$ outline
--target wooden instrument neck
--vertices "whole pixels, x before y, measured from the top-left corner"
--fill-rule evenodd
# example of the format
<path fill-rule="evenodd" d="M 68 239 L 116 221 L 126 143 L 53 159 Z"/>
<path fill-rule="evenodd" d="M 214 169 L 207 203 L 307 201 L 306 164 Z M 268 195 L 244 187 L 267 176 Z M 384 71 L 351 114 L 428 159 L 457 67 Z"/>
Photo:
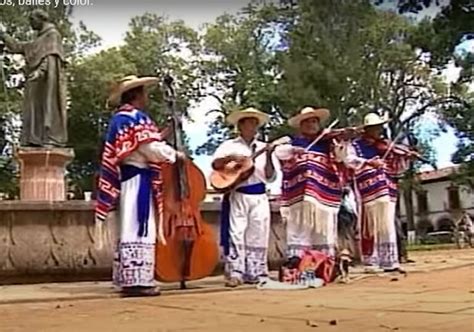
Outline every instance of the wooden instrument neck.
<path fill-rule="evenodd" d="M 253 153 L 250 158 L 253 160 L 254 160 L 268 149 L 267 148 L 266 146 L 265 148 L 263 148 Z"/>
<path fill-rule="evenodd" d="M 176 97 L 173 85 L 173 80 L 170 76 L 166 76 L 164 80 L 164 96 L 163 96 L 167 106 L 172 129 L 173 143 L 175 150 L 184 152 L 184 144 L 182 123 L 180 119 L 182 115 L 176 104 Z M 186 167 L 183 160 L 177 160 L 175 164 L 175 179 L 174 183 L 177 185 L 176 191 L 178 195 L 177 199 L 182 201 L 189 196 L 189 180 L 187 177 Z"/>

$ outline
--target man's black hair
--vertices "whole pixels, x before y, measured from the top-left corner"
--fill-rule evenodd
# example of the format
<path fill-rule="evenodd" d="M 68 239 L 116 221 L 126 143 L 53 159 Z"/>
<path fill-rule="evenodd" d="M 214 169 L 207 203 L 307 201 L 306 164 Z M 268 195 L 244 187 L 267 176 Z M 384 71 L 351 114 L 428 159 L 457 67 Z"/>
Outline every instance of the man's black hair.
<path fill-rule="evenodd" d="M 139 86 L 139 87 L 134 88 L 123 93 L 121 96 L 120 104 L 127 104 L 132 102 L 140 95 L 144 93 L 144 88 L 143 86 Z"/>

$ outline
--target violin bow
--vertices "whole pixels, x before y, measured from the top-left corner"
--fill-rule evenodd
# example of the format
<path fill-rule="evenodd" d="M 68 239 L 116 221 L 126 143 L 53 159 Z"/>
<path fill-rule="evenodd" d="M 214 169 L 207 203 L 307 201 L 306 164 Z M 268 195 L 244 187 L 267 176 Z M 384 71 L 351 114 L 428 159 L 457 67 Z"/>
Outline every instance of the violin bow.
<path fill-rule="evenodd" d="M 390 144 L 388 148 L 385 152 L 382 158 L 382 160 L 384 160 L 386 159 L 388 155 L 395 146 L 397 141 L 401 138 L 403 133 L 401 129 L 395 138 Z"/>
<path fill-rule="evenodd" d="M 335 120 L 319 135 L 306 147 L 305 152 L 307 152 L 326 134 L 325 130 L 329 130 L 333 128 L 339 122 L 339 118 L 338 118 Z"/>
<path fill-rule="evenodd" d="M 402 136 L 404 132 L 402 131 L 404 130 L 400 130 L 395 139 L 391 142 L 389 147 L 384 154 L 382 158 L 384 161 L 390 152 L 395 147 L 396 143 Z M 428 160 L 420 155 L 420 154 L 415 152 L 416 154 L 417 159 L 421 160 L 421 161 L 431 165 L 434 169 L 437 169 L 436 165 L 432 163 Z"/>

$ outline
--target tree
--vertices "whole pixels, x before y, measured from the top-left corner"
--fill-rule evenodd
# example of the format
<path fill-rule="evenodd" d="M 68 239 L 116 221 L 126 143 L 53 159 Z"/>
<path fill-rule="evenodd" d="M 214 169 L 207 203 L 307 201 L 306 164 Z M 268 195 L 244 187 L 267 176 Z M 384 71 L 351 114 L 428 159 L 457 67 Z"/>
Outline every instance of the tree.
<path fill-rule="evenodd" d="M 134 17 L 131 21 L 125 39 L 125 44 L 122 49 L 123 55 L 126 59 L 135 65 L 138 75 L 162 76 L 167 73 L 171 74 L 174 78 L 177 86 L 176 92 L 181 109 L 187 110 L 190 100 L 196 99 L 197 89 L 195 82 L 199 71 L 197 65 L 197 58 L 200 49 L 197 33 L 191 28 L 187 27 L 182 20 L 169 22 L 165 17 L 147 13 L 141 16 Z M 162 96 L 160 91 L 152 91 L 151 95 L 152 103 L 150 111 L 156 119 L 164 120 L 163 111 L 160 112 Z"/>
<path fill-rule="evenodd" d="M 70 85 L 71 105 L 69 124 L 70 130 L 70 144 L 74 147 L 76 156 L 68 168 L 71 181 L 79 195 L 84 191 L 94 190 L 94 180 L 101 154 L 101 148 L 103 144 L 103 138 L 112 110 L 106 103 L 112 85 L 121 78 L 128 75 L 149 76 L 161 76 L 169 71 L 175 76 L 178 86 L 177 93 L 181 107 L 185 110 L 194 91 L 193 83 L 195 72 L 192 61 L 196 51 L 197 36 L 194 30 L 187 28 L 182 21 L 168 22 L 162 17 L 151 14 L 145 14 L 132 19 L 125 40 L 125 45 L 118 48 L 111 48 L 94 55 L 84 56 L 80 53 L 75 56 L 71 71 L 71 81 Z M 152 89 L 150 94 L 151 104 L 149 110 L 155 120 L 162 122 L 167 119 L 162 106 L 162 97 L 160 89 Z M 188 60 L 178 53 L 188 51 Z"/>
<path fill-rule="evenodd" d="M 285 58 L 283 69 L 282 92 L 294 110 L 306 104 L 313 104 L 329 107 L 333 113 L 333 117 L 340 117 L 342 124 L 349 122 L 356 124 L 360 122 L 364 114 L 375 111 L 385 113 L 392 119 L 390 130 L 392 137 L 401 130 L 412 127 L 419 117 L 428 112 L 436 112 L 441 108 L 459 101 L 454 95 L 450 95 L 447 85 L 443 83 L 440 76 L 432 72 L 429 60 L 424 57 L 424 53 L 410 44 L 410 37 L 415 28 L 409 21 L 394 13 L 381 11 L 371 7 L 369 1 L 317 1 L 299 1 L 299 22 L 289 36 L 291 46 Z"/>
<path fill-rule="evenodd" d="M 70 103 L 68 127 L 69 127 L 69 144 L 74 147 L 75 158 L 68 167 L 69 180 L 80 196 L 82 191 L 89 191 L 93 190 L 94 177 L 100 158 L 100 150 L 103 143 L 103 134 L 109 118 L 111 110 L 107 108 L 106 103 L 111 84 L 119 79 L 136 71 L 136 66 L 124 57 L 121 50 L 116 48 L 111 48 L 79 60 L 72 64 L 70 71 L 71 81 L 69 85 Z"/>
<path fill-rule="evenodd" d="M 364 63 L 364 44 L 375 14 L 374 8 L 366 1 L 330 1 L 325 0 L 317 2 L 303 1 L 298 1 L 297 22 L 289 32 L 288 37 L 289 49 L 283 57 L 283 75 L 280 93 L 285 96 L 284 100 L 286 104 L 283 107 L 286 113 L 290 114 L 295 112 L 304 105 L 313 105 L 326 107 L 331 110 L 333 118 L 339 117 L 342 125 L 346 125 L 352 109 L 359 107 L 369 96 L 367 84 L 358 84 L 361 78 L 367 78 L 363 71 Z"/>
<path fill-rule="evenodd" d="M 459 184 L 465 185 L 472 190 L 474 190 L 474 120 L 474 92 L 470 92 L 468 96 L 465 104 L 458 107 L 454 107 L 445 111 L 445 119 L 452 127 L 456 129 L 456 134 L 459 140 L 458 143 L 458 149 L 453 156 L 453 162 L 461 164 L 460 171 L 456 174 L 455 179 Z"/>
<path fill-rule="evenodd" d="M 270 114 L 272 119 L 272 125 L 280 123 L 279 98 L 277 91 L 278 78 L 280 74 L 277 57 L 277 52 L 274 47 L 275 26 L 271 26 L 277 14 L 276 7 L 272 6 L 266 6 L 262 8 L 250 4 L 238 15 L 225 14 L 217 18 L 215 23 L 206 25 L 206 32 L 203 37 L 203 49 L 204 57 L 201 62 L 202 74 L 200 85 L 205 92 L 219 101 L 220 109 L 210 111 L 218 114 L 208 130 L 209 140 L 197 149 L 196 154 L 212 153 L 217 146 L 232 133 L 224 122 L 224 118 L 233 110 L 251 106 Z"/>
<path fill-rule="evenodd" d="M 433 20 L 425 19 L 420 25 L 417 33 L 413 35 L 412 42 L 417 45 L 425 51 L 430 53 L 433 65 L 440 70 L 444 68 L 448 62 L 453 61 L 461 70 L 458 80 L 451 85 L 450 90 L 454 93 L 463 97 L 462 103 L 446 108 L 443 113 L 445 121 L 454 128 L 459 139 L 458 150 L 453 156 L 453 162 L 462 164 L 457 178 L 458 182 L 474 187 L 474 153 L 471 147 L 473 142 L 473 97 L 469 87 L 472 83 L 474 78 L 474 54 L 468 51 L 456 52 L 456 48 L 462 43 L 474 39 L 474 22 L 472 18 L 474 13 L 474 4 L 468 0 L 451 0 L 436 16 Z M 429 0 L 425 5 L 434 5 Z"/>

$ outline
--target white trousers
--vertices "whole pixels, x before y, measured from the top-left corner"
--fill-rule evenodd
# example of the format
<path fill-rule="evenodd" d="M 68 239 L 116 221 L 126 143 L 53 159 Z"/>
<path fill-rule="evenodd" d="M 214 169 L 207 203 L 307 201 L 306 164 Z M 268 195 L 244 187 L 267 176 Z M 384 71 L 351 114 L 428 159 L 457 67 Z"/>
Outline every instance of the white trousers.
<path fill-rule="evenodd" d="M 266 194 L 261 194 L 253 195 L 234 192 L 230 195 L 230 223 L 229 227 L 230 239 L 229 253 L 226 258 L 226 272 L 227 276 L 235 278 L 245 281 L 253 282 L 268 276 L 267 252 L 268 248 L 270 229 L 270 207 L 268 198 Z"/>
<path fill-rule="evenodd" d="M 302 202 L 293 206 L 282 211 L 282 215 L 286 222 L 287 256 L 289 258 L 295 256 L 301 256 L 304 250 L 317 250 L 335 258 L 337 239 L 337 219 L 338 209 L 329 207 L 322 208 L 321 205 L 317 206 L 310 202 Z"/>
<path fill-rule="evenodd" d="M 395 221 L 395 217 L 396 203 L 392 201 L 386 196 L 363 205 L 365 222 L 363 232 L 368 233 L 373 236 L 373 241 L 363 239 L 363 260 L 365 265 L 377 266 L 381 268 L 388 269 L 398 268 L 400 266 L 398 258 L 397 235 Z M 373 250 L 364 250 L 366 246 Z"/>
<path fill-rule="evenodd" d="M 122 287 L 143 286 L 145 287 L 156 286 L 154 277 L 155 265 L 155 251 L 156 235 L 155 210 L 152 198 L 150 201 L 150 210 L 148 222 L 148 233 L 142 237 L 138 236 L 139 225 L 137 218 L 137 202 L 140 180 L 140 176 L 137 175 L 126 181 L 121 183 L 121 192 L 119 212 L 119 233 L 117 246 L 115 251 L 113 269 L 113 281 L 115 285 Z"/>

